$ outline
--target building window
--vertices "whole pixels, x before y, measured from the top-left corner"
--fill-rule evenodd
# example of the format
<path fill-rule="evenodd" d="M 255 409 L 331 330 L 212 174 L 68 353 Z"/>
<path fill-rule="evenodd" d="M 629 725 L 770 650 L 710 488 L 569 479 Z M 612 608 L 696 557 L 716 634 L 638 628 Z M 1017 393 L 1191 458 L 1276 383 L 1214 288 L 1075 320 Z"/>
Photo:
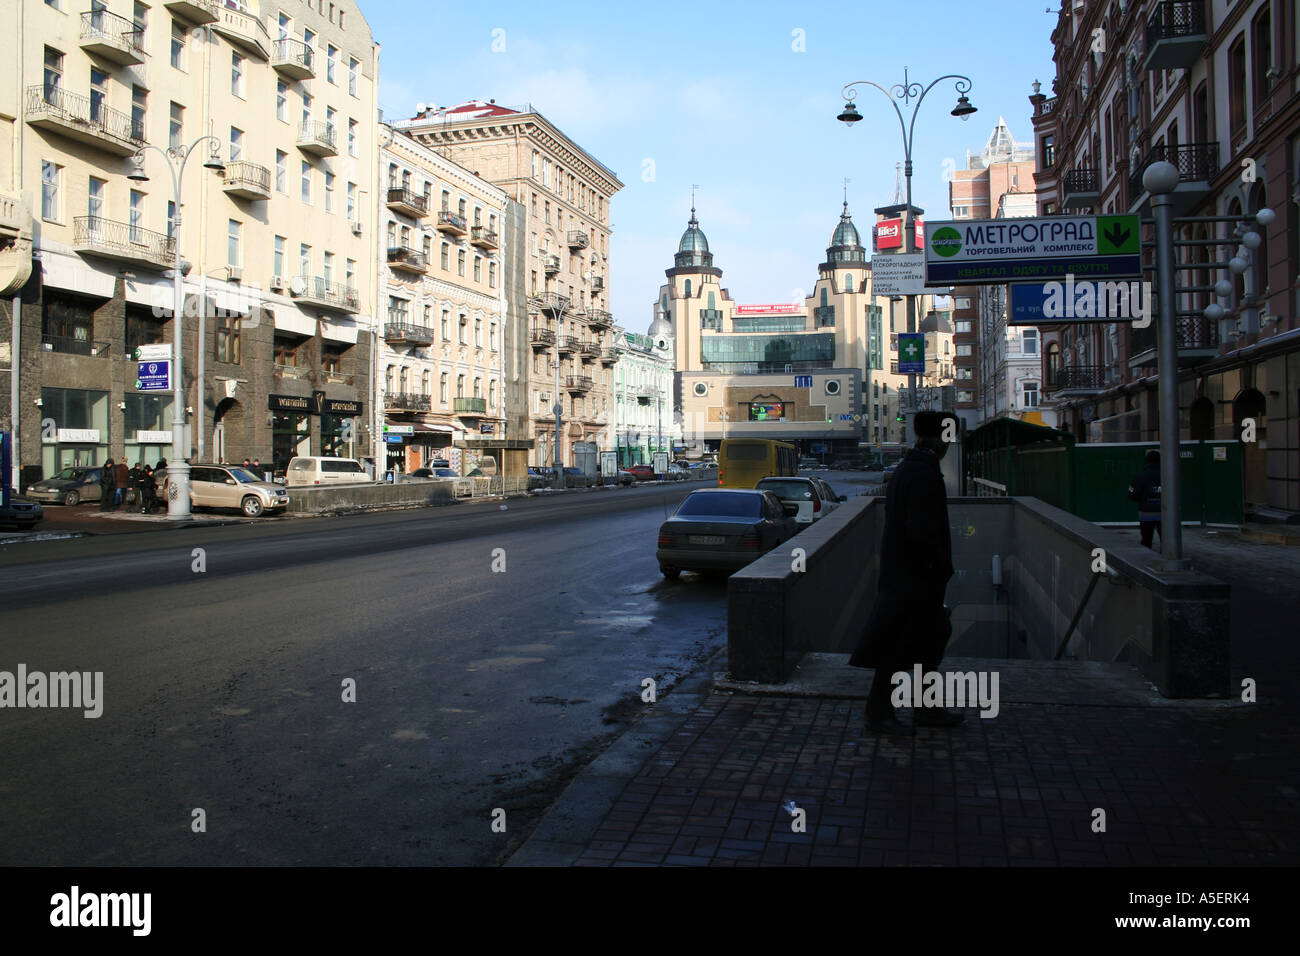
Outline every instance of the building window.
<path fill-rule="evenodd" d="M 60 189 L 63 167 L 48 161 L 42 161 L 42 199 L 41 212 L 43 220 L 53 222 L 59 221 L 60 215 Z"/>
<path fill-rule="evenodd" d="M 476 256 L 474 260 L 473 269 L 473 278 L 475 282 L 482 282 L 482 257 Z"/>
<path fill-rule="evenodd" d="M 1049 169 L 1053 167 L 1055 162 L 1055 147 L 1053 135 L 1046 135 L 1041 138 L 1042 164 L 1044 169 Z"/>
<path fill-rule="evenodd" d="M 348 91 L 350 95 L 358 96 L 358 76 L 360 68 L 360 61 L 353 57 L 349 57 L 349 68 Z"/>
<path fill-rule="evenodd" d="M 231 94 L 242 99 L 244 95 L 244 58 L 237 53 L 232 52 L 231 57 Z"/>
<path fill-rule="evenodd" d="M 327 107 L 326 112 L 326 132 L 331 141 L 334 139 L 337 125 L 337 111 L 331 107 Z"/>
<path fill-rule="evenodd" d="M 956 344 L 956 355 L 959 357 L 968 357 L 972 355 L 972 345 L 968 344 Z M 945 355 L 947 344 L 945 341 Z"/>
<path fill-rule="evenodd" d="M 187 36 L 187 29 L 177 20 L 173 18 L 172 23 L 170 54 L 170 65 L 179 70 L 184 70 L 185 51 Z"/>
<path fill-rule="evenodd" d="M 1036 408 L 1039 404 L 1039 386 L 1037 382 L 1024 382 L 1022 385 L 1022 407 L 1031 408 Z"/>
<path fill-rule="evenodd" d="M 104 215 L 105 196 L 107 181 L 90 176 L 88 184 L 87 203 L 87 214 L 91 221 L 91 229 L 97 231 L 103 228 L 102 220 Z"/>
<path fill-rule="evenodd" d="M 278 236 L 274 236 L 273 263 L 273 275 L 278 278 L 283 276 L 285 246 L 286 238 Z"/>
<path fill-rule="evenodd" d="M 350 156 L 357 157 L 358 153 L 357 133 L 358 129 L 357 121 L 353 119 L 348 119 L 348 152 Z"/>
<path fill-rule="evenodd" d="M 458 275 L 463 277 L 466 273 L 466 253 L 463 249 L 458 251 L 457 259 L 458 265 Z"/>
<path fill-rule="evenodd" d="M 278 80 L 276 87 L 276 117 L 278 121 L 288 123 L 288 85 L 284 80 Z"/>
<path fill-rule="evenodd" d="M 331 44 L 327 45 L 326 64 L 326 79 L 329 84 L 337 85 L 337 69 L 338 49 Z"/>
<path fill-rule="evenodd" d="M 448 404 L 448 373 L 444 372 L 440 375 L 439 391 L 440 403 L 444 406 Z"/>
<path fill-rule="evenodd" d="M 144 217 L 144 210 L 145 194 L 139 190 L 131 189 L 129 196 L 129 240 L 134 243 L 139 243 L 143 241 L 142 224 Z"/>
<path fill-rule="evenodd" d="M 311 276 L 311 268 L 310 264 L 311 256 L 311 247 L 305 243 L 300 245 L 300 270 L 299 274 L 304 277 Z"/>
<path fill-rule="evenodd" d="M 240 339 L 240 330 L 241 318 L 233 316 L 220 316 L 216 317 L 216 361 L 231 364 L 240 364 L 241 360 Z"/>
<path fill-rule="evenodd" d="M 177 103 L 171 101 L 170 106 L 169 135 L 169 146 L 175 150 L 183 146 L 183 121 L 184 107 Z"/>
<path fill-rule="evenodd" d="M 335 177 L 333 173 L 325 172 L 325 194 L 324 205 L 326 214 L 333 212 L 333 203 L 334 183 Z"/>
<path fill-rule="evenodd" d="M 1273 82 L 1269 75 L 1273 67 L 1273 44 L 1270 7 L 1265 3 L 1262 10 L 1252 23 L 1252 35 L 1253 100 L 1257 108 L 1267 98 Z"/>
<path fill-rule="evenodd" d="M 1038 331 L 1035 329 L 1024 329 L 1021 334 L 1022 336 L 1022 353 L 1028 355 L 1038 355 Z"/>
<path fill-rule="evenodd" d="M 475 347 L 482 348 L 482 337 L 481 333 L 482 329 L 482 318 L 476 318 L 474 324 L 474 343 Z"/>
<path fill-rule="evenodd" d="M 70 295 L 56 294 L 48 290 L 43 297 L 42 312 L 42 342 L 56 351 L 85 355 L 91 355 L 94 325 L 92 300 Z M 46 409 L 43 413 L 49 415 L 50 411 Z"/>
<path fill-rule="evenodd" d="M 232 267 L 239 267 L 241 263 L 240 249 L 241 225 L 238 221 L 231 219 L 228 223 L 228 265 Z"/>
<path fill-rule="evenodd" d="M 301 201 L 309 204 L 311 201 L 311 167 L 309 161 L 301 161 Z"/>
<path fill-rule="evenodd" d="M 141 140 L 145 139 L 147 112 L 147 90 L 138 86 L 132 86 L 132 106 L 131 113 L 133 134 Z"/>
<path fill-rule="evenodd" d="M 355 203 L 355 198 L 356 188 L 354 183 L 348 182 L 346 188 L 346 216 L 349 221 L 354 221 L 356 210 Z"/>
<path fill-rule="evenodd" d="M 276 149 L 275 156 L 275 187 L 277 191 L 283 194 L 287 194 L 287 153 Z"/>
<path fill-rule="evenodd" d="M 242 143 L 243 131 L 231 126 L 230 130 L 229 151 L 231 163 L 238 160 L 242 157 Z"/>
<path fill-rule="evenodd" d="M 408 317 L 408 301 L 397 297 L 389 296 L 388 322 L 395 324 L 406 324 Z"/>
<path fill-rule="evenodd" d="M 492 351 L 497 351 L 497 322 L 491 322 L 489 329 L 489 346 Z"/>
<path fill-rule="evenodd" d="M 497 279 L 496 262 L 489 262 L 489 287 L 494 289 L 497 285 Z"/>
<path fill-rule="evenodd" d="M 440 258 L 440 265 L 443 270 L 448 270 L 450 267 L 449 263 L 450 249 L 450 244 L 444 241 L 441 245 Z"/>
<path fill-rule="evenodd" d="M 1246 44 L 1244 35 L 1238 37 L 1229 50 L 1228 64 L 1229 68 L 1229 111 L 1231 134 L 1234 143 L 1245 131 L 1247 108 L 1247 93 Z"/>
<path fill-rule="evenodd" d="M 301 123 L 304 131 L 310 126 L 312 113 L 313 98 L 304 92 L 301 96 Z"/>
<path fill-rule="evenodd" d="M 177 221 L 177 211 L 175 201 L 167 201 L 167 211 L 166 234 L 168 238 L 174 238 Z"/>
<path fill-rule="evenodd" d="M 467 344 L 467 335 L 468 317 L 462 313 L 459 317 L 459 344 Z"/>
<path fill-rule="evenodd" d="M 345 261 L 345 287 L 350 290 L 356 289 L 355 278 L 357 261 L 350 258 Z"/>
<path fill-rule="evenodd" d="M 460 373 L 457 377 L 456 390 L 456 397 L 459 398 L 464 397 L 464 389 L 465 375 Z"/>

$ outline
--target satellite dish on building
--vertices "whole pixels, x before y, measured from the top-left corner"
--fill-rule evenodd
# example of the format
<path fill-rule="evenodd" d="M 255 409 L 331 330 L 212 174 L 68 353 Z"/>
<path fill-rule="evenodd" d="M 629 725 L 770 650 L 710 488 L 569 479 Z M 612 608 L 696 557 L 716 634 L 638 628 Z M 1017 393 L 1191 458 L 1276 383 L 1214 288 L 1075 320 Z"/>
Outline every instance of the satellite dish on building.
<path fill-rule="evenodd" d="M 307 290 L 307 283 L 304 277 L 298 276 L 290 278 L 289 285 L 291 293 L 296 296 L 302 296 Z"/>

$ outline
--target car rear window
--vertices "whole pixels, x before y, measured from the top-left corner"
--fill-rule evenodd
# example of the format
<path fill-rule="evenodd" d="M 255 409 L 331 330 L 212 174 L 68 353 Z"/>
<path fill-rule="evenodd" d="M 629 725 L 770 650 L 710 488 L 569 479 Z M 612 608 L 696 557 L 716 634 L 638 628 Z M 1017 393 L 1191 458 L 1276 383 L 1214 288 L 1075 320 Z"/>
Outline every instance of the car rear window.
<path fill-rule="evenodd" d="M 676 515 L 680 516 L 759 517 L 762 498 L 757 495 L 753 495 L 711 491 L 707 493 L 693 493 L 683 502 Z"/>
<path fill-rule="evenodd" d="M 756 486 L 760 490 L 771 491 L 780 498 L 787 500 L 810 500 L 813 495 L 813 488 L 808 482 L 796 481 L 761 479 Z"/>
<path fill-rule="evenodd" d="M 729 460 L 740 461 L 761 461 L 766 459 L 768 455 L 768 447 L 762 444 L 729 444 L 726 455 Z"/>
<path fill-rule="evenodd" d="M 290 463 L 290 469 L 296 471 L 308 471 L 312 469 L 313 465 L 311 459 L 296 459 Z"/>

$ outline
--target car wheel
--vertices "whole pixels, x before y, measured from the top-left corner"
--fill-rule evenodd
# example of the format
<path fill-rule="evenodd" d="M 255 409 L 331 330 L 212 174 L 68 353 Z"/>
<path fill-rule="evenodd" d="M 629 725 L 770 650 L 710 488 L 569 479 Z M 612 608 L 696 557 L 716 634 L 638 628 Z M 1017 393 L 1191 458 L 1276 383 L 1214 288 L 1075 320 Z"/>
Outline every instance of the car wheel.
<path fill-rule="evenodd" d="M 263 514 L 264 508 L 262 501 L 257 497 L 253 495 L 248 495 L 242 501 L 242 509 L 244 514 L 249 517 L 257 517 Z"/>
<path fill-rule="evenodd" d="M 669 580 L 677 580 L 681 573 L 681 569 L 668 567 L 661 567 L 660 570 L 664 577 Z"/>
<path fill-rule="evenodd" d="M 63 499 L 63 503 L 65 506 L 72 507 L 77 506 L 80 502 L 80 497 L 79 492 L 73 490 L 65 493 Z"/>

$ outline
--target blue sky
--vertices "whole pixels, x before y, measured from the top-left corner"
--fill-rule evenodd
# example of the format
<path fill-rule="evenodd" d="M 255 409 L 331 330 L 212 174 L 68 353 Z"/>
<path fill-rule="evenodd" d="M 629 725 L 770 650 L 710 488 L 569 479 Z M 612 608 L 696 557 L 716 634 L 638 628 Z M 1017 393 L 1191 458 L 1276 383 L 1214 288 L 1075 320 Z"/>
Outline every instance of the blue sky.
<path fill-rule="evenodd" d="M 968 75 L 974 83 L 969 98 L 979 111 L 965 123 L 949 115 L 957 95 L 950 80 L 933 87 L 919 108 L 914 143 L 914 200 L 934 221 L 948 216 L 944 168 L 964 168 L 966 150 L 978 151 L 1001 114 L 1018 141 L 1031 140 L 1029 86 L 1037 77 L 1049 93 L 1054 72 L 1050 34 L 1057 20 L 1051 0 L 918 0 L 837 4 L 741 3 L 620 3 L 594 6 L 505 2 L 489 8 L 408 0 L 363 0 L 363 10 L 382 49 L 380 102 L 387 119 L 407 118 L 419 102 L 447 105 L 480 98 L 515 107 L 530 103 L 621 178 L 626 187 L 613 198 L 610 287 L 615 320 L 632 331 L 646 330 L 656 293 L 689 216 L 690 184 L 699 183 L 698 215 L 731 296 L 739 302 L 790 302 L 811 287 L 838 217 L 846 176 L 851 213 L 868 243 L 873 207 L 892 202 L 903 142 L 897 118 L 884 93 L 865 87 L 856 102 L 865 119 L 853 127 L 837 122 L 845 83 L 865 78 L 887 87 L 902 81 L 904 69 L 923 85 L 948 72 Z M 492 52 L 495 30 L 503 30 L 504 52 Z M 805 51 L 794 51 L 799 30 Z"/>

